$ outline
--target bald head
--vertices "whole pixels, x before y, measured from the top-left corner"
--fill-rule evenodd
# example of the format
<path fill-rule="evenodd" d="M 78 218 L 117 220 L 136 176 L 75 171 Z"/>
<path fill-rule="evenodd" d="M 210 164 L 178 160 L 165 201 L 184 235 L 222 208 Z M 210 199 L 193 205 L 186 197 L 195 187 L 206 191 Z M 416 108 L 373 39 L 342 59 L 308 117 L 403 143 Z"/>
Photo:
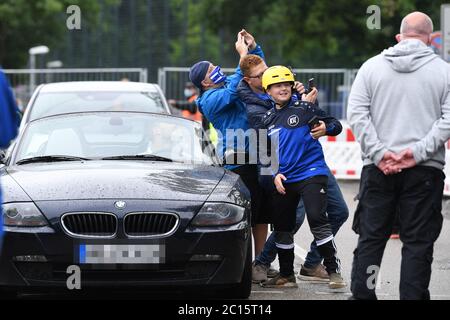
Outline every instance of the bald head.
<path fill-rule="evenodd" d="M 433 22 L 429 16 L 421 12 L 413 12 L 404 17 L 401 23 L 400 32 L 400 37 L 399 41 L 411 38 L 413 38 L 421 40 L 429 45 L 430 35 L 433 31 Z"/>

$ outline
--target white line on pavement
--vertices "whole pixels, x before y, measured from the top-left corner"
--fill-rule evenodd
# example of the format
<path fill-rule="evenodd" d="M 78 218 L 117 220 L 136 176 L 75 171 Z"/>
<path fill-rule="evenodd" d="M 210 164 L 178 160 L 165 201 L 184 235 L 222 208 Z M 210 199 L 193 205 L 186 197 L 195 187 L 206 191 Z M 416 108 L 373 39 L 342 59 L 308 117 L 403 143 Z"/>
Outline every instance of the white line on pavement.
<path fill-rule="evenodd" d="M 431 295 L 432 300 L 434 298 L 441 298 L 450 299 L 450 295 Z"/>
<path fill-rule="evenodd" d="M 314 294 L 319 295 L 334 295 L 339 294 L 346 295 L 350 296 L 352 294 L 345 291 L 333 290 L 335 291 L 318 291 L 314 292 Z"/>
<path fill-rule="evenodd" d="M 304 262 L 306 258 L 307 254 L 307 251 L 303 249 L 303 248 L 296 244 L 295 243 L 295 247 L 294 251 L 297 256 Z"/>

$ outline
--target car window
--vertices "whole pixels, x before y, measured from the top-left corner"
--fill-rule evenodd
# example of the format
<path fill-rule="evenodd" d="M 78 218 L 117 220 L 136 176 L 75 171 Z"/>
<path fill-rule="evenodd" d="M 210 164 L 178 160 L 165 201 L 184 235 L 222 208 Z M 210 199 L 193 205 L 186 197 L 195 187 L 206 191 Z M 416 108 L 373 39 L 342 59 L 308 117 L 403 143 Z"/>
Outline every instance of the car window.
<path fill-rule="evenodd" d="M 158 93 L 144 92 L 100 92 L 74 92 L 52 93 L 40 93 L 33 104 L 31 110 L 30 121 L 42 118 L 48 116 L 78 112 L 113 111 L 143 112 L 162 113 L 167 113 L 162 101 Z"/>
<path fill-rule="evenodd" d="M 179 162 L 211 165 L 216 162 L 212 151 L 205 147 L 205 138 L 201 125 L 195 122 L 173 117 L 159 117 L 154 115 L 122 113 L 118 112 L 106 113 L 90 113 L 59 116 L 37 120 L 29 124 L 20 140 L 15 162 L 33 157 L 37 157 L 57 155 L 71 156 L 94 159 L 109 157 L 135 155 L 154 155 L 167 158 Z"/>

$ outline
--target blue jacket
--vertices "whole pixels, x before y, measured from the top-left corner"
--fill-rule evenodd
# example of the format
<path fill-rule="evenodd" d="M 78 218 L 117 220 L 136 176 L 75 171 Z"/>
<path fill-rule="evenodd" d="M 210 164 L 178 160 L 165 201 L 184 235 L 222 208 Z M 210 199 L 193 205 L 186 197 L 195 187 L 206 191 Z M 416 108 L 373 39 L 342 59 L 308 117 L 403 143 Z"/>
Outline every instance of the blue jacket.
<path fill-rule="evenodd" d="M 278 109 L 274 107 L 265 114 L 264 119 L 264 125 L 268 132 L 268 136 L 271 137 L 271 143 L 275 143 L 276 147 L 279 164 L 278 172 L 274 172 L 274 175 L 281 173 L 287 178 L 286 183 L 292 183 L 301 181 L 317 175 L 324 175 L 328 176 L 329 170 L 326 164 L 322 148 L 320 142 L 311 137 L 308 121 L 315 115 L 327 125 L 327 135 L 337 136 L 342 130 L 342 126 L 338 120 L 332 117 L 327 116 L 323 110 L 311 103 L 292 99 L 288 106 Z"/>
<path fill-rule="evenodd" d="M 11 141 L 16 137 L 18 128 L 17 125 L 19 122 L 18 110 L 16 104 L 13 93 L 10 87 L 7 79 L 3 72 L 0 69 L 0 149 L 4 149 L 8 147 Z"/>
<path fill-rule="evenodd" d="M 17 125 L 19 121 L 18 116 L 17 108 L 13 94 L 5 75 L 0 68 L 0 149 L 7 148 L 12 140 L 16 137 L 18 128 Z M 3 218 L 2 213 L 1 206 L 3 202 L 2 200 L 1 187 L 0 190 L 0 243 L 3 232 Z"/>
<path fill-rule="evenodd" d="M 257 146 L 250 149 L 249 152 L 252 153 L 254 152 L 257 153 L 258 164 L 262 163 L 261 162 L 261 156 L 270 156 L 270 141 L 265 144 L 260 144 L 260 139 L 266 139 L 267 137 L 265 133 L 259 131 L 260 129 L 264 129 L 263 119 L 266 112 L 272 108 L 272 103 L 269 97 L 265 98 L 258 94 L 254 93 L 248 84 L 245 80 L 241 80 L 237 90 L 239 98 L 246 106 L 246 110 L 249 126 L 252 129 L 256 130 L 257 138 Z"/>
<path fill-rule="evenodd" d="M 252 128 L 256 130 L 264 128 L 263 119 L 266 112 L 272 108 L 272 103 L 270 99 L 263 99 L 255 93 L 252 90 L 248 84 L 245 80 L 241 80 L 241 81 L 237 89 L 238 96 L 241 101 L 245 103 L 247 116 L 250 128 Z"/>
<path fill-rule="evenodd" d="M 268 110 L 273 109 L 273 102 L 269 96 L 264 97 L 263 95 L 259 95 L 253 91 L 245 80 L 242 80 L 237 89 L 239 98 L 246 104 L 246 110 L 249 124 L 250 128 L 257 130 L 264 129 L 264 117 Z M 260 136 L 258 133 L 258 157 L 262 154 L 265 155 L 270 156 L 270 139 L 266 145 L 267 149 L 262 149 L 259 143 Z M 301 96 L 297 94 L 292 96 L 292 98 L 294 101 L 300 100 Z M 314 103 L 318 108 L 318 100 Z"/>
<path fill-rule="evenodd" d="M 227 77 L 224 87 L 208 90 L 202 93 L 196 101 L 200 111 L 218 132 L 219 137 L 218 148 L 218 156 L 222 159 L 227 149 L 232 149 L 236 151 L 248 152 L 249 145 L 248 140 L 245 136 L 245 132 L 249 127 L 245 104 L 239 98 L 237 94 L 237 87 L 243 76 L 239 66 L 238 66 L 234 74 Z M 240 129 L 243 131 L 236 131 L 237 134 L 233 141 L 227 141 L 226 135 L 227 129 L 236 130 Z M 256 54 L 264 59 L 264 53 L 259 45 L 249 54 Z M 239 167 L 239 165 L 225 165 L 225 168 L 232 169 Z M 238 145 L 238 140 L 243 142 Z"/>
<path fill-rule="evenodd" d="M 245 80 L 241 80 L 241 81 L 237 89 L 238 95 L 241 101 L 243 101 L 246 105 L 246 110 L 249 124 L 250 128 L 252 128 L 256 130 L 260 129 L 264 129 L 263 119 L 267 111 L 273 108 L 273 101 L 268 97 L 265 99 L 260 96 L 253 91 Z M 295 101 L 300 100 L 301 96 L 296 94 L 291 98 Z M 317 99 L 314 106 L 319 106 Z"/>

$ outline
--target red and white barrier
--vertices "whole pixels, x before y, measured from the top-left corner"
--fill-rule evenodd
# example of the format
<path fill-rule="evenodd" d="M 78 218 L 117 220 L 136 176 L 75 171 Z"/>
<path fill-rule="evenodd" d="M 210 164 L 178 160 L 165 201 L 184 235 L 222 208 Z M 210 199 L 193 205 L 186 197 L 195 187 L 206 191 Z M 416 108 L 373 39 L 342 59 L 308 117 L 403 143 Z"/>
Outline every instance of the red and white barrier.
<path fill-rule="evenodd" d="M 325 159 L 330 169 L 337 179 L 346 179 L 359 180 L 363 164 L 361 157 L 361 151 L 359 143 L 356 140 L 349 126 L 345 123 L 343 123 L 343 130 L 341 134 L 335 137 L 327 136 L 320 138 L 321 143 L 324 151 Z"/>
<path fill-rule="evenodd" d="M 450 198 L 450 141 L 448 141 L 446 145 L 446 164 L 444 170 L 446 177 L 444 185 L 444 196 L 449 196 Z"/>
<path fill-rule="evenodd" d="M 356 140 L 348 124 L 342 122 L 343 130 L 341 134 L 335 137 L 327 136 L 320 138 L 327 164 L 337 179 L 342 179 L 359 180 L 363 165 L 360 146 Z M 450 141 L 448 141 L 446 145 L 446 165 L 444 169 L 444 172 L 446 176 L 444 188 L 444 196 L 450 196 Z"/>

